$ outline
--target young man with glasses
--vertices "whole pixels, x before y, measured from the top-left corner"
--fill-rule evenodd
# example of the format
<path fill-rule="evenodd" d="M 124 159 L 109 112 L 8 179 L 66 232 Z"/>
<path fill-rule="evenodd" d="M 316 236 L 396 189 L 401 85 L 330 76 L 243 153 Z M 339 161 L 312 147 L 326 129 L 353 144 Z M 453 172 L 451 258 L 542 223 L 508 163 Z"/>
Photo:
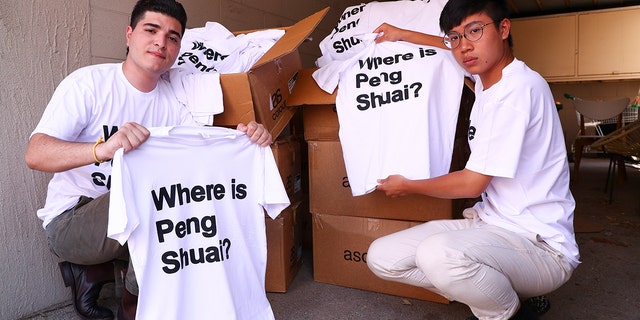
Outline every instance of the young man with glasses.
<path fill-rule="evenodd" d="M 410 180 L 396 174 L 379 180 L 378 188 L 392 198 L 409 194 L 421 194 L 443 198 L 473 198 L 481 195 L 483 200 L 463 212 L 465 219 L 431 221 L 378 239 L 369 248 L 367 262 L 371 270 L 381 278 L 422 287 L 469 306 L 475 315 L 467 319 L 538 319 L 538 313 L 520 300 L 549 293 L 565 283 L 579 263 L 579 253 L 573 229 L 574 200 L 569 189 L 569 171 L 562 131 L 553 96 L 545 80 L 513 56 L 507 2 L 502 0 L 450 0 L 440 15 L 440 27 L 446 34 L 441 40 L 451 51 L 458 63 L 474 77 L 476 99 L 471 113 L 468 139 L 471 153 L 465 169 L 430 179 Z M 381 34 L 376 41 L 407 41 L 422 45 L 433 45 L 436 37 L 384 24 L 374 31 Z"/>

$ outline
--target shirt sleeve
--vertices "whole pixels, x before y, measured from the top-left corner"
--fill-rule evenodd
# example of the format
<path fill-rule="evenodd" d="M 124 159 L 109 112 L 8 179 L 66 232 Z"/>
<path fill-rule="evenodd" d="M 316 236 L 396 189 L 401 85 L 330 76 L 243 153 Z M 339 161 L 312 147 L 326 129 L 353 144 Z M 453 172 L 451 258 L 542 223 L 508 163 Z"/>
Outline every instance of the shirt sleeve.
<path fill-rule="evenodd" d="M 515 176 L 520 160 L 524 139 L 528 124 L 528 113 L 529 107 L 526 103 L 530 98 L 526 96 L 514 93 L 507 95 L 501 100 L 487 102 L 481 105 L 477 105 L 479 109 L 470 126 L 469 139 L 471 154 L 466 166 L 467 169 L 487 175 L 511 178 Z"/>
<path fill-rule="evenodd" d="M 133 231 L 138 224 L 137 217 L 133 215 L 128 215 L 127 206 L 125 199 L 125 195 L 131 195 L 136 193 L 131 189 L 131 185 L 124 182 L 126 170 L 123 166 L 122 158 L 125 150 L 121 148 L 117 150 L 112 161 L 113 165 L 111 177 L 111 182 L 107 236 L 117 241 L 122 245 L 125 244 Z"/>
<path fill-rule="evenodd" d="M 64 140 L 71 141 L 75 141 L 82 131 L 88 124 L 94 103 L 94 95 L 91 89 L 87 86 L 80 83 L 73 74 L 66 78 L 58 85 L 41 118 L 40 121 L 32 133 L 43 133 Z"/>
<path fill-rule="evenodd" d="M 263 188 L 264 192 L 263 207 L 269 216 L 274 219 L 280 214 L 280 212 L 289 206 L 290 202 L 277 167 L 272 151 L 270 147 L 261 147 L 264 152 L 264 177 Z"/>

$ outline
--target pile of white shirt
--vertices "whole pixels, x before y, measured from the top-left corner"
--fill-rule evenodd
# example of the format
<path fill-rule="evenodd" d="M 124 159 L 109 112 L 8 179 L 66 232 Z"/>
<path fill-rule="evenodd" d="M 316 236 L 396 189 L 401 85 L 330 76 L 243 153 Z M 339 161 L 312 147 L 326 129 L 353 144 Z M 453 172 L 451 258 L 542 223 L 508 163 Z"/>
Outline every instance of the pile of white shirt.
<path fill-rule="evenodd" d="M 213 115 L 223 112 L 223 99 L 219 76 L 222 73 L 237 73 L 246 72 L 284 35 L 284 31 L 275 29 L 259 31 L 236 35 L 217 22 L 207 22 L 204 27 L 198 28 L 186 29 L 181 42 L 181 49 L 175 63 L 168 74 L 173 89 L 180 102 L 188 108 L 196 121 L 205 125 L 213 125 Z"/>

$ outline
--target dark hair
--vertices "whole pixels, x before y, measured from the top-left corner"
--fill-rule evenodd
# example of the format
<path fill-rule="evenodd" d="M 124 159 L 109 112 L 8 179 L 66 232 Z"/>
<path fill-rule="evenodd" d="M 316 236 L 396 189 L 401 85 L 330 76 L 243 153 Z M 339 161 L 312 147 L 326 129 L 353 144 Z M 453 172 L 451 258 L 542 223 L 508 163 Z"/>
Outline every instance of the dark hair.
<path fill-rule="evenodd" d="M 174 18 L 180 22 L 182 28 L 181 33 L 182 36 L 186 28 L 187 16 L 182 4 L 174 0 L 139 0 L 134 7 L 131 15 L 130 26 L 133 30 L 147 11 L 160 13 Z"/>
<path fill-rule="evenodd" d="M 445 5 L 441 13 L 439 22 L 441 30 L 446 33 L 450 31 L 455 27 L 461 24 L 462 21 L 469 16 L 474 14 L 485 13 L 492 19 L 496 27 L 498 27 L 502 20 L 510 17 L 510 12 L 506 0 L 450 0 Z M 511 48 L 513 45 L 511 34 L 509 34 L 508 41 Z"/>

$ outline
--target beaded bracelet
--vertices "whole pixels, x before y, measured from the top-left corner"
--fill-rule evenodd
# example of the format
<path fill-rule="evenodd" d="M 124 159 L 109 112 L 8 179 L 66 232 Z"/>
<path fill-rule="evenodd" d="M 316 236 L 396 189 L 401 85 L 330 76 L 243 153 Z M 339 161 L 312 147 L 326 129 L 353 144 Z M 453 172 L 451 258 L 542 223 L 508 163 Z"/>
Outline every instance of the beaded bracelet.
<path fill-rule="evenodd" d="M 103 136 L 101 135 L 98 140 L 97 140 L 93 146 L 92 151 L 92 152 L 95 162 L 100 163 L 106 162 L 104 160 L 100 160 L 97 158 L 96 151 L 96 147 L 100 144 L 104 143 Z"/>

